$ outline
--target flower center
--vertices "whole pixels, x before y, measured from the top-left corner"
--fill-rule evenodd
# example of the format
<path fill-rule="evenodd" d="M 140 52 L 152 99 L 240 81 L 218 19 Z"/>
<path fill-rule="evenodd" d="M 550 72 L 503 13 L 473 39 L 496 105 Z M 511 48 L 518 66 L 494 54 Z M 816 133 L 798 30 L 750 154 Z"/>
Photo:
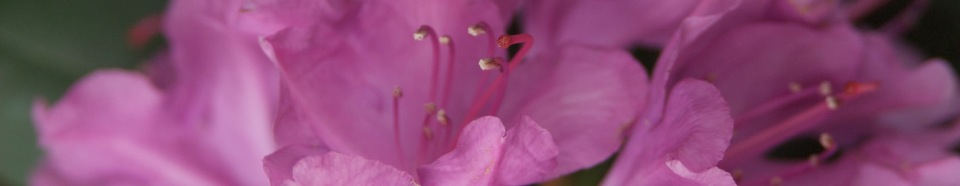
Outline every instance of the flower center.
<path fill-rule="evenodd" d="M 772 149 L 779 144 L 783 143 L 793 136 L 811 129 L 819 125 L 831 111 L 836 110 L 845 102 L 852 100 L 866 93 L 875 91 L 879 85 L 875 83 L 867 83 L 851 82 L 846 84 L 840 92 L 834 92 L 834 86 L 828 82 L 824 82 L 816 86 L 806 88 L 796 83 L 792 83 L 788 86 L 792 93 L 757 106 L 750 110 L 739 115 L 735 120 L 735 130 L 742 129 L 744 125 L 753 124 L 758 117 L 782 111 L 785 107 L 809 100 L 812 96 L 821 97 L 821 102 L 814 104 L 787 118 L 777 123 L 771 124 L 759 131 L 732 142 L 731 147 L 727 150 L 723 164 L 729 166 L 735 166 L 747 161 L 751 161 L 766 151 L 762 149 Z M 831 135 L 823 133 L 818 140 L 823 150 L 810 155 L 808 163 L 800 164 L 790 168 L 776 176 L 769 178 L 771 184 L 782 182 L 783 178 L 792 176 L 816 167 L 819 163 L 837 154 L 838 148 Z"/>
<path fill-rule="evenodd" d="M 451 90 L 453 89 L 454 67 L 460 63 L 455 57 L 456 51 L 453 38 L 447 35 L 440 36 L 431 26 L 424 25 L 414 32 L 414 39 L 420 41 L 427 40 L 431 42 L 433 64 L 431 68 L 430 85 L 427 101 L 424 105 L 424 116 L 420 126 L 423 132 L 419 140 L 419 148 L 416 154 L 417 160 L 416 164 L 428 161 L 455 147 L 456 141 L 466 124 L 482 115 L 492 115 L 496 114 L 503 100 L 506 89 L 506 83 L 510 73 L 520 62 L 533 43 L 532 37 L 526 34 L 510 35 L 504 35 L 496 39 L 491 35 L 492 31 L 486 23 L 481 22 L 467 28 L 468 33 L 475 37 L 485 36 L 488 43 L 486 58 L 480 59 L 479 65 L 482 72 L 476 87 L 477 92 L 460 123 L 450 123 L 455 119 L 448 115 Z M 394 92 L 394 137 L 401 160 L 406 152 L 401 147 L 401 141 L 399 103 L 402 96 L 401 88 L 397 87 Z M 501 57 L 495 57 L 496 47 L 504 48 L 516 44 L 524 44 L 520 52 L 508 62 L 504 63 Z M 441 51 L 445 47 L 447 60 L 445 64 L 441 64 Z M 495 69 L 498 73 L 492 82 L 488 82 L 493 74 Z M 443 140 L 434 140 L 441 136 Z M 442 70 L 441 66 L 445 65 L 446 69 Z"/>

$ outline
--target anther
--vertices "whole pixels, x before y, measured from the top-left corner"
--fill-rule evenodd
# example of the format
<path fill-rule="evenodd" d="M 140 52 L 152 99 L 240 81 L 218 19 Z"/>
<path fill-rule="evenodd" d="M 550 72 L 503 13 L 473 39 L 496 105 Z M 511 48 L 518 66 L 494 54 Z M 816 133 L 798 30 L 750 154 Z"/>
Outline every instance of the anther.
<path fill-rule="evenodd" d="M 827 107 L 831 110 L 835 110 L 839 107 L 839 103 L 835 96 L 826 96 L 825 100 L 826 104 Z"/>
<path fill-rule="evenodd" d="M 501 60 L 498 58 L 484 58 L 479 61 L 479 65 L 482 70 L 491 70 L 496 69 L 502 71 L 503 71 L 503 66 Z"/>
<path fill-rule="evenodd" d="M 448 35 L 444 35 L 439 38 L 439 42 L 442 44 L 446 44 L 445 45 L 450 43 L 450 37 Z"/>
<path fill-rule="evenodd" d="M 825 81 L 821 83 L 819 89 L 820 87 L 820 93 L 823 95 L 828 95 L 832 94 L 832 88 L 830 82 L 826 81 Z"/>
<path fill-rule="evenodd" d="M 425 111 L 426 112 L 429 114 L 435 113 L 437 109 L 436 104 L 431 102 L 429 103 L 427 103 L 424 105 Z"/>
<path fill-rule="evenodd" d="M 446 125 L 448 124 L 449 120 L 446 114 L 444 109 L 440 109 L 437 113 L 437 119 L 440 124 L 445 126 Z"/>
<path fill-rule="evenodd" d="M 824 133 L 820 135 L 819 140 L 820 145 L 825 149 L 829 149 L 834 148 L 836 144 L 834 140 L 831 135 L 827 134 L 828 133 Z"/>
<path fill-rule="evenodd" d="M 428 34 L 428 33 L 425 29 L 421 28 L 422 29 L 419 29 L 414 33 L 413 38 L 418 41 L 423 40 Z"/>
<path fill-rule="evenodd" d="M 393 97 L 395 98 L 399 98 L 403 96 L 403 93 L 401 89 L 399 88 L 401 87 L 395 87 L 393 91 Z"/>
<path fill-rule="evenodd" d="M 789 84 L 789 90 L 790 88 L 791 92 L 796 93 L 800 92 L 802 89 L 802 85 L 798 84 L 800 83 L 793 82 Z"/>
<path fill-rule="evenodd" d="M 480 23 L 481 24 L 476 24 L 469 27 L 468 28 L 468 33 L 472 36 L 478 36 L 486 33 L 486 28 L 484 24 Z"/>

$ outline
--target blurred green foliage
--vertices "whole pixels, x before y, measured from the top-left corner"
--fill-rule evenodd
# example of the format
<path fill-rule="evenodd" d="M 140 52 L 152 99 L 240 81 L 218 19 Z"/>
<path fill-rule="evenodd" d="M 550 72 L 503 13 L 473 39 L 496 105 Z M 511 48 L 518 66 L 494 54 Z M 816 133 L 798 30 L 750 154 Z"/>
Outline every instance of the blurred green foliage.
<path fill-rule="evenodd" d="M 137 65 L 142 55 L 138 51 L 128 47 L 125 40 L 127 29 L 144 16 L 161 12 L 165 5 L 165 0 L 147 0 L 137 1 L 115 0 L 0 0 L 0 185 L 25 185 L 28 174 L 41 155 L 40 151 L 36 146 L 35 133 L 31 123 L 30 114 L 31 104 L 35 98 L 44 98 L 52 102 L 59 98 L 74 81 L 95 69 L 108 67 L 131 68 Z"/>

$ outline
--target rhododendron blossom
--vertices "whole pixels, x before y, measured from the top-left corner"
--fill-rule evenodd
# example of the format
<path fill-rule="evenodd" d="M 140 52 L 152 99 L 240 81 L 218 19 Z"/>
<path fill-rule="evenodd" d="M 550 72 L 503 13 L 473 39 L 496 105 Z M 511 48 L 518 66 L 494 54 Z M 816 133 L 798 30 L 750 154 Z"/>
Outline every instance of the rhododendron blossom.
<path fill-rule="evenodd" d="M 642 103 L 643 86 L 645 80 L 642 68 L 627 53 L 572 46 L 539 46 L 534 43 L 536 36 L 524 34 L 498 36 L 505 24 L 509 9 L 491 1 L 418 1 L 414 2 L 374 1 L 353 2 L 343 1 L 318 2 L 278 1 L 253 5 L 249 12 L 251 20 L 277 23 L 276 33 L 264 38 L 263 46 L 280 69 L 284 85 L 276 132 L 279 142 L 288 147 L 268 157 L 265 163 L 273 184 L 356 183 L 354 179 L 313 180 L 314 173 L 368 168 L 392 178 L 367 183 L 446 185 L 479 184 L 529 184 L 568 173 L 600 162 L 616 150 L 622 138 L 619 131 L 637 114 L 635 106 Z M 560 55 L 537 55 L 525 58 L 532 46 L 556 49 Z M 511 58 L 505 57 L 501 49 L 514 44 L 523 47 Z M 322 10 L 337 10 L 315 15 Z"/>

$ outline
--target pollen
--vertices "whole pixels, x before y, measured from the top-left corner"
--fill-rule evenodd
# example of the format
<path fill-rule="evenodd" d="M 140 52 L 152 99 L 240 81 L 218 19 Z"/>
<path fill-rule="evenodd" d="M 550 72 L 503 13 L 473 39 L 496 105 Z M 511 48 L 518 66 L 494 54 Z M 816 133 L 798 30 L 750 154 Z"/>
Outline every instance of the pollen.
<path fill-rule="evenodd" d="M 418 41 L 423 40 L 426 36 L 427 35 L 425 31 L 418 31 L 414 33 L 413 38 Z"/>
<path fill-rule="evenodd" d="M 450 43 L 450 37 L 448 35 L 444 35 L 439 38 L 439 42 L 442 44 L 446 44 L 445 45 Z"/>
<path fill-rule="evenodd" d="M 479 61 L 479 65 L 482 70 L 490 70 L 497 69 L 502 70 L 502 66 L 501 61 L 495 58 L 484 58 Z"/>
<path fill-rule="evenodd" d="M 393 91 L 393 97 L 395 98 L 399 98 L 403 96 L 403 91 L 399 88 L 401 87 L 395 87 Z"/>
<path fill-rule="evenodd" d="M 820 93 L 823 95 L 829 95 L 833 92 L 832 91 L 831 83 L 827 81 L 825 81 L 821 83 L 819 89 L 820 87 Z"/>
<path fill-rule="evenodd" d="M 834 140 L 831 135 L 827 134 L 828 133 L 824 133 L 820 135 L 819 142 L 825 149 L 829 149 L 834 148 L 836 144 Z"/>
<path fill-rule="evenodd" d="M 436 115 L 438 122 L 442 125 L 447 125 L 449 121 L 449 120 L 446 113 L 444 109 L 440 109 L 437 113 L 437 117 Z"/>
<path fill-rule="evenodd" d="M 825 100 L 827 107 L 831 110 L 835 110 L 839 107 L 839 103 L 837 99 L 833 96 L 826 96 Z"/>
<path fill-rule="evenodd" d="M 472 36 L 478 36 L 486 33 L 484 26 L 480 24 L 469 26 L 467 32 Z"/>

